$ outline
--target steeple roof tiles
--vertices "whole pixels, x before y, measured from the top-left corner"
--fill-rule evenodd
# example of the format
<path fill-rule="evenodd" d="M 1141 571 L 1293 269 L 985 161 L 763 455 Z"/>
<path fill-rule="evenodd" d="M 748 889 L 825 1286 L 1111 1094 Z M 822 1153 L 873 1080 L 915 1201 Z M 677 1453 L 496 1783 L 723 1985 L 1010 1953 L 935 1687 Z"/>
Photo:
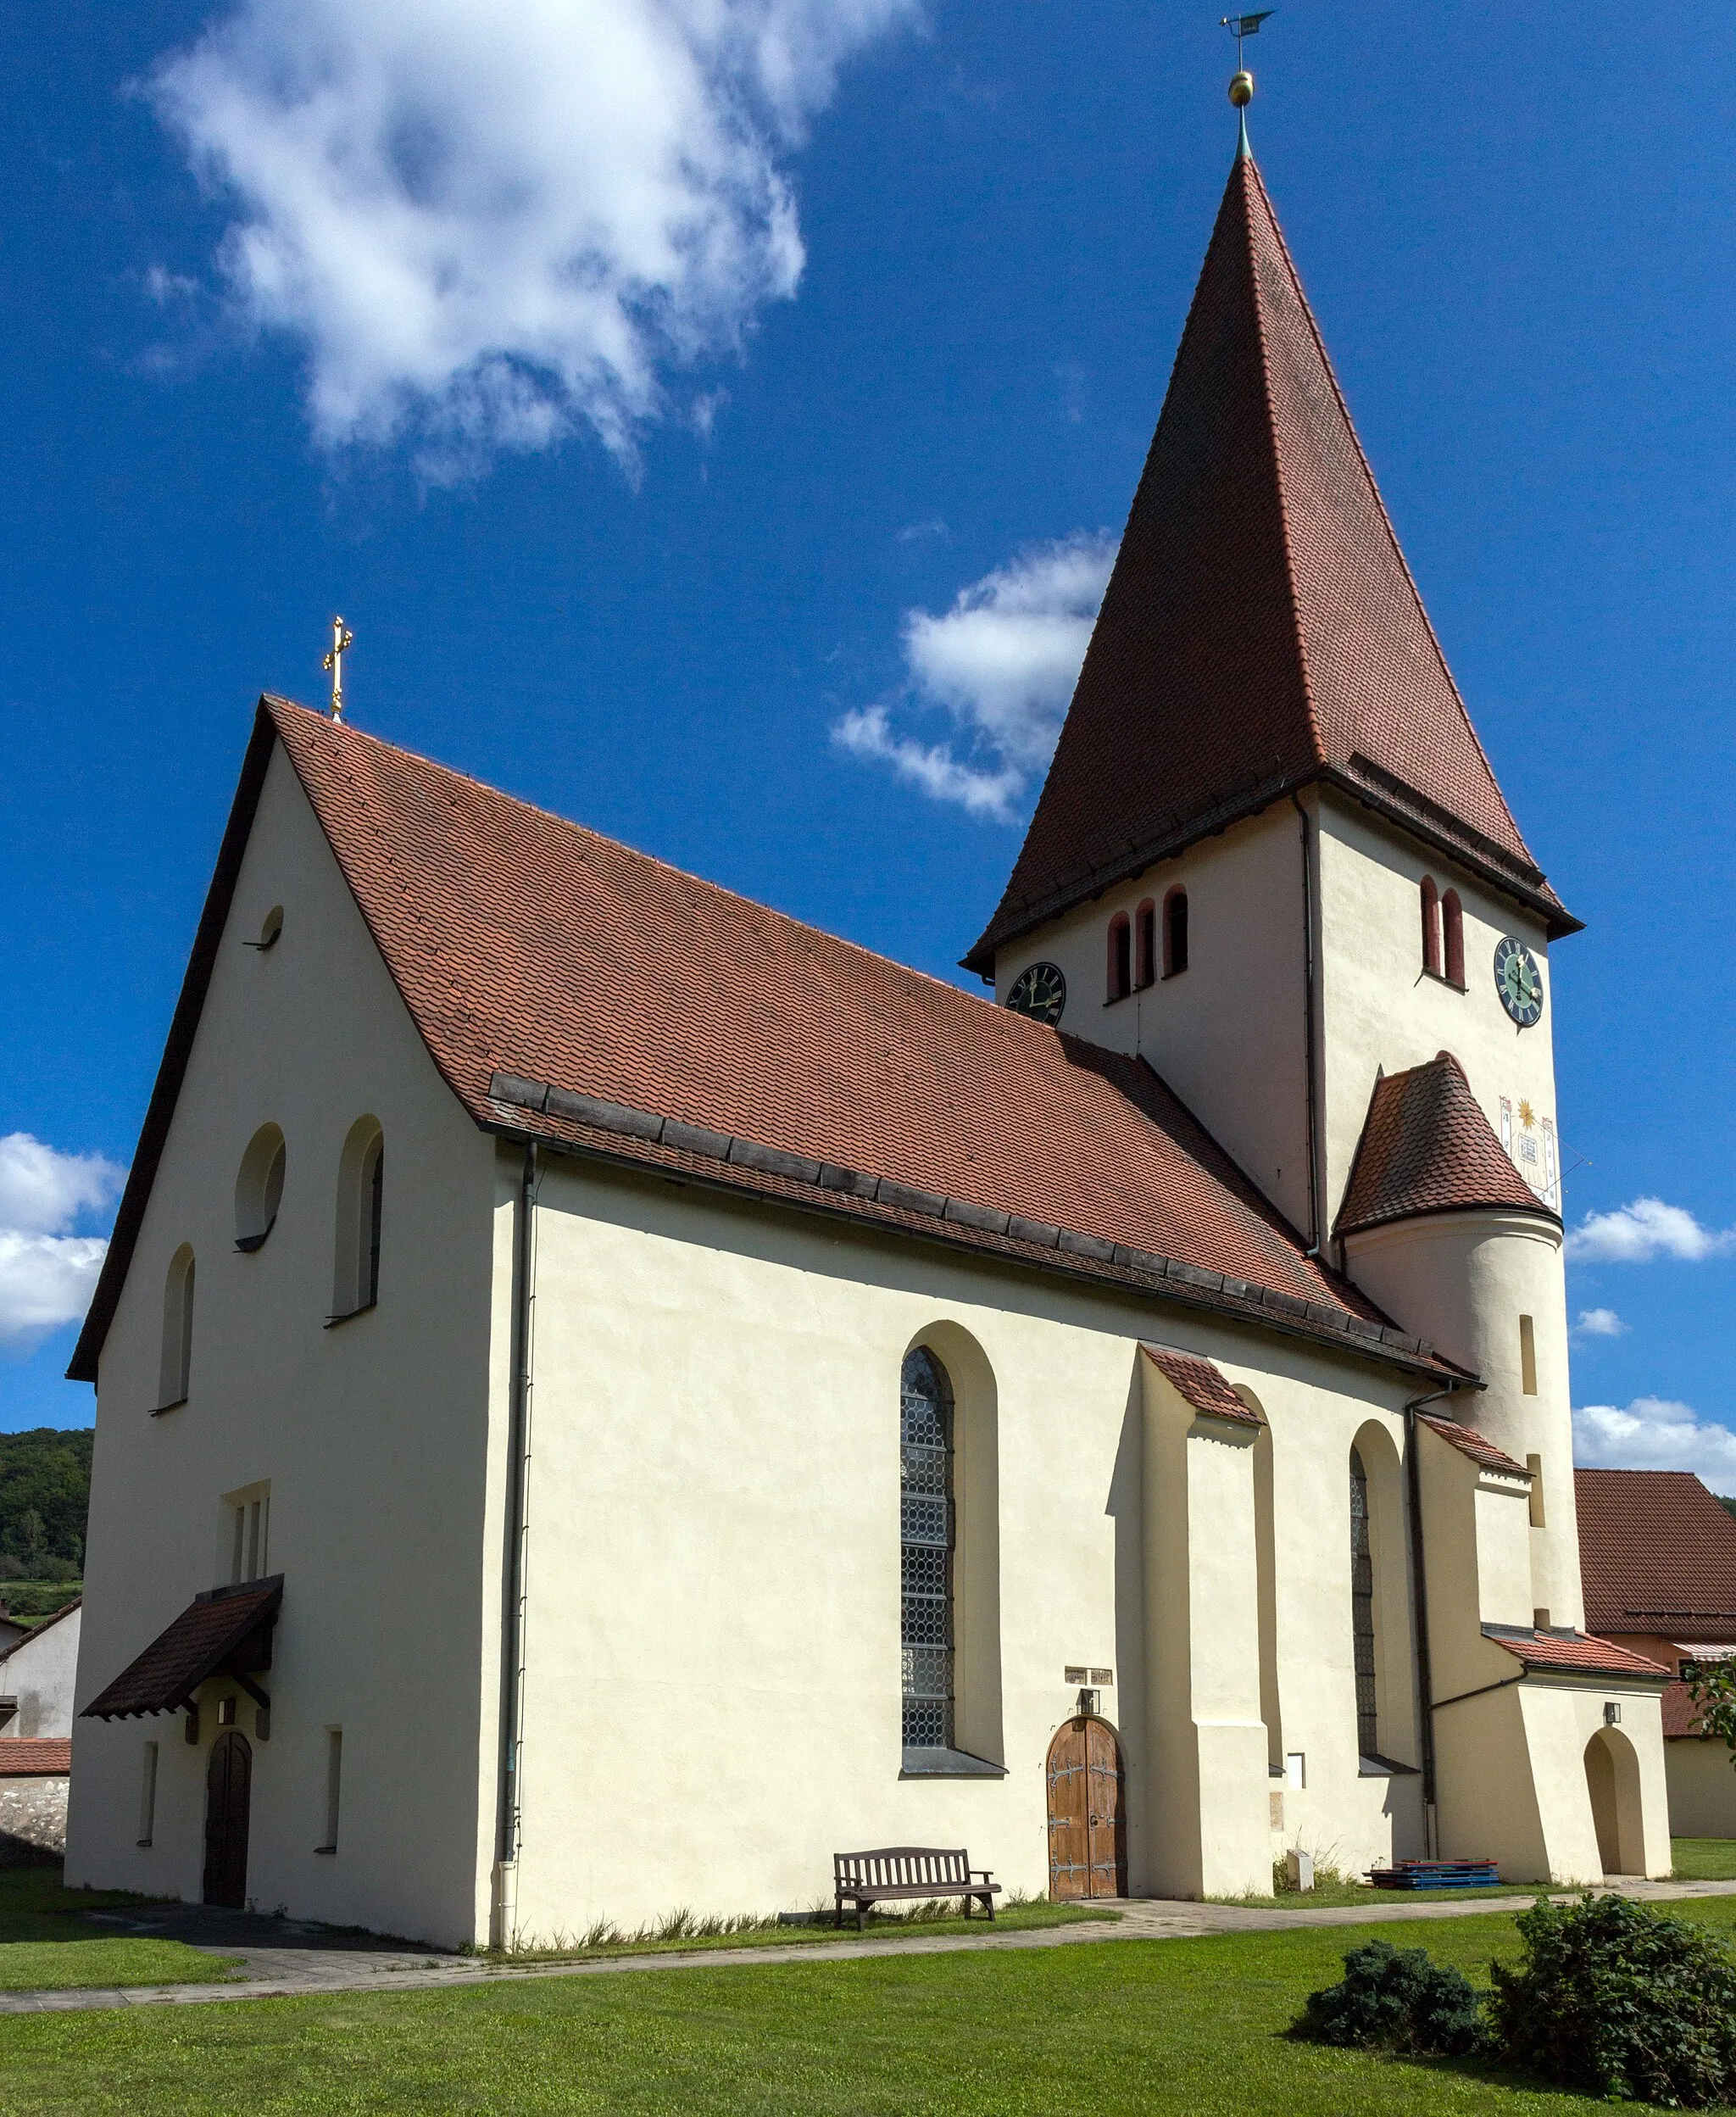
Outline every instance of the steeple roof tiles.
<path fill-rule="evenodd" d="M 1520 1175 L 1488 1122 L 1455 1056 L 1444 1051 L 1426 1064 L 1377 1079 L 1337 1222 L 1338 1236 L 1398 1220 L 1448 1212 L 1505 1206 L 1553 1219 L 1555 1216 Z"/>
<path fill-rule="evenodd" d="M 1115 568 L 1043 789 L 1001 905 L 966 964 L 986 972 L 999 944 L 1120 876 L 1309 781 L 1333 776 L 1455 846 L 1462 856 L 1571 928 L 1519 833 L 1446 666 L 1387 515 L 1256 167 L 1245 155 L 1232 167 Z"/>

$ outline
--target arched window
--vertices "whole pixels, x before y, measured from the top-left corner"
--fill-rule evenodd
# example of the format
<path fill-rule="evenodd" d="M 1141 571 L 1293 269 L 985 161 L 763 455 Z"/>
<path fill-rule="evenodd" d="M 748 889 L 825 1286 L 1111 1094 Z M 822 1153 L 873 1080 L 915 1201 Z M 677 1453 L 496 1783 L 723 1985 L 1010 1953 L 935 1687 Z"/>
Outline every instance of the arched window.
<path fill-rule="evenodd" d="M 340 1157 L 334 1260 L 333 1320 L 372 1307 L 378 1301 L 383 1201 L 383 1135 L 378 1121 L 370 1116 L 358 1120 L 349 1130 Z"/>
<path fill-rule="evenodd" d="M 1424 877 L 1421 885 L 1421 900 L 1422 967 L 1426 972 L 1438 976 L 1442 969 L 1439 900 L 1438 887 L 1432 877 Z"/>
<path fill-rule="evenodd" d="M 1163 906 L 1163 974 L 1166 978 L 1184 972 L 1188 966 L 1188 906 L 1186 889 L 1178 886 L 1167 892 Z"/>
<path fill-rule="evenodd" d="M 1156 911 L 1153 900 L 1146 900 L 1138 908 L 1134 919 L 1135 938 L 1135 986 L 1142 989 L 1152 984 L 1156 978 Z"/>
<path fill-rule="evenodd" d="M 237 1174 L 235 1198 L 236 1248 L 249 1252 L 259 1250 L 271 1233 L 281 1206 L 287 1168 L 287 1154 L 283 1134 L 275 1124 L 265 1124 L 256 1132 L 249 1144 Z"/>
<path fill-rule="evenodd" d="M 189 1392 L 194 1288 L 194 1253 L 190 1246 L 183 1244 L 171 1259 L 165 1281 L 159 1390 L 157 1409 L 167 1410 L 185 1401 Z"/>
<path fill-rule="evenodd" d="M 907 1748 L 951 1748 L 954 1745 L 953 1635 L 953 1558 L 954 1535 L 953 1498 L 954 1395 L 947 1371 L 926 1347 L 917 1346 L 904 1360 L 901 1379 L 901 1479 L 903 1742 Z"/>
<path fill-rule="evenodd" d="M 1114 915 L 1109 924 L 1106 988 L 1106 999 L 1112 1002 L 1126 997 L 1132 987 L 1131 931 L 1127 915 L 1123 912 Z"/>
<path fill-rule="evenodd" d="M 1360 1453 L 1353 1446 L 1349 1458 L 1353 1645 L 1359 1752 L 1371 1758 L 1380 1755 L 1377 1677 L 1374 1564 L 1370 1526 L 1368 1482 Z"/>
<path fill-rule="evenodd" d="M 1465 988 L 1464 944 L 1462 907 L 1456 891 L 1449 889 L 1444 894 L 1442 901 L 1444 946 L 1444 975 L 1448 982 L 1461 989 Z"/>

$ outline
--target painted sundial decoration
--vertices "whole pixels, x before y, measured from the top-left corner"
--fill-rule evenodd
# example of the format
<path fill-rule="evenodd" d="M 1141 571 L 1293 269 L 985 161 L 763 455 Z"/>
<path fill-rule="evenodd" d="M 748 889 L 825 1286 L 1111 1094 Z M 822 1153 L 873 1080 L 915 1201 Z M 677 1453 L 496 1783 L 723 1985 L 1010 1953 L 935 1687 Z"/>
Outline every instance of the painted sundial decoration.
<path fill-rule="evenodd" d="M 1540 1017 L 1544 1005 L 1544 989 L 1540 972 L 1531 950 L 1511 935 L 1500 939 L 1494 955 L 1494 973 L 1498 992 L 1506 1011 L 1521 1028 L 1534 1025 Z"/>
<path fill-rule="evenodd" d="M 1053 963 L 1040 961 L 1027 967 L 1015 981 L 1005 1000 L 1008 1007 L 1050 1027 L 1059 1022 L 1065 1008 L 1066 992 L 1065 978 L 1060 968 Z"/>

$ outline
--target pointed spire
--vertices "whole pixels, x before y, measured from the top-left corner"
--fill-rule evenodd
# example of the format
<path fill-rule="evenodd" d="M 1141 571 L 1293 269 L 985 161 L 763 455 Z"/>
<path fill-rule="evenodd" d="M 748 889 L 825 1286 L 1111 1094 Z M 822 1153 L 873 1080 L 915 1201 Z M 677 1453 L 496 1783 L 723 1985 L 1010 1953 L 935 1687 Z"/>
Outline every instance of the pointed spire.
<path fill-rule="evenodd" d="M 1530 856 L 1455 689 L 1385 512 L 1246 141 L 1233 161 L 1141 482 L 1055 755 L 1001 906 L 965 963 L 987 972 L 997 946 L 1146 865 L 1308 783 L 1330 777 L 1540 911 L 1556 932 L 1574 928 Z"/>

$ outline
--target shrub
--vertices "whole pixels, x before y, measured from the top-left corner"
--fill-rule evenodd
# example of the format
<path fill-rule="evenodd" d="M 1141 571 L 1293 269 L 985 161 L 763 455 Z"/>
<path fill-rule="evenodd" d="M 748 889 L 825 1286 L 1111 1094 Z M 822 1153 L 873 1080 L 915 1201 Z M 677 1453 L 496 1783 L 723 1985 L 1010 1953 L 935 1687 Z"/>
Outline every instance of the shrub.
<path fill-rule="evenodd" d="M 1736 1964 L 1719 1941 L 1704 1929 L 1614 1895 L 1558 1907 L 1541 1899 L 1517 1921 L 1526 1947 L 1518 1968 L 1494 1967 L 1493 2037 L 1504 2059 L 1554 2081 L 1611 2098 L 1652 2102 L 1670 2108 L 1706 2108 L 1736 2097 Z"/>
<path fill-rule="evenodd" d="M 1477 2050 L 1486 2040 L 1482 2004 L 1477 1992 L 1457 1969 L 1434 1964 L 1422 1948 L 1399 1951 L 1385 1942 L 1375 1940 L 1344 1955 L 1345 1976 L 1341 1983 L 1310 1995 L 1293 2031 L 1299 2037 L 1337 2045 L 1381 2048 L 1410 2054 L 1461 2055 Z"/>

